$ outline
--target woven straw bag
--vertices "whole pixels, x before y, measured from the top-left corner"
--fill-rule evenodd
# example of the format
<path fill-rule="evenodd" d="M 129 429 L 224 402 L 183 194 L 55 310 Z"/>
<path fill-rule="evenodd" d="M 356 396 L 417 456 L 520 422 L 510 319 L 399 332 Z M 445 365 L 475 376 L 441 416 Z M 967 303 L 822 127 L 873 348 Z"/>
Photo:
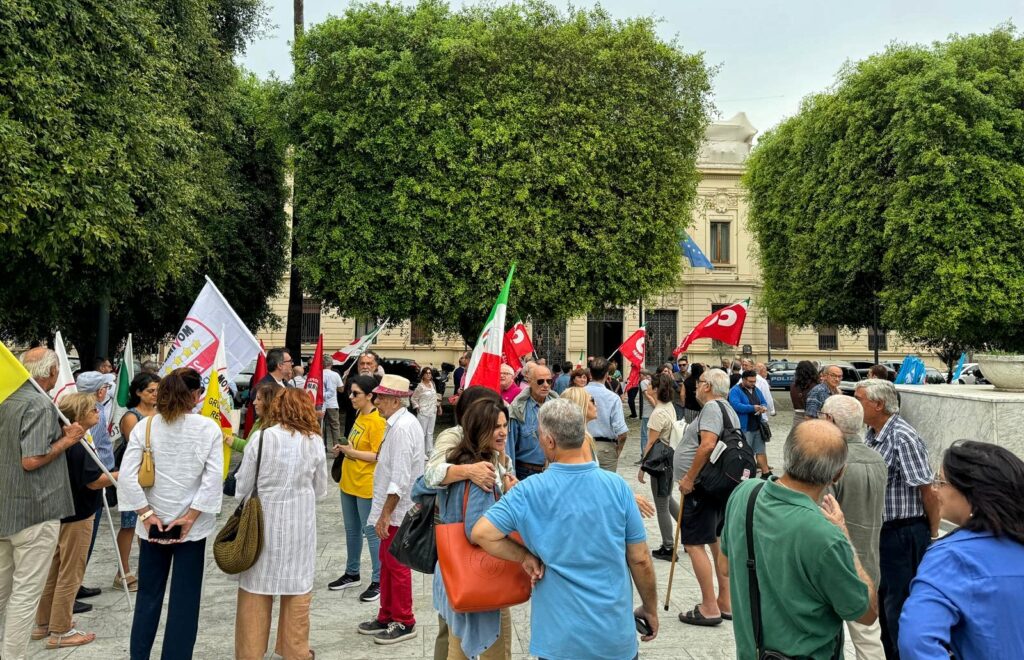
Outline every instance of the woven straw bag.
<path fill-rule="evenodd" d="M 146 425 L 145 444 L 138 473 L 138 482 L 140 487 L 145 488 L 150 488 L 154 485 L 155 477 L 155 467 L 153 458 L 150 438 L 153 416 L 148 416 Z"/>
<path fill-rule="evenodd" d="M 263 445 L 263 432 L 260 437 L 253 491 L 237 508 L 217 535 L 213 547 L 214 558 L 219 568 L 227 574 L 236 574 L 251 568 L 259 557 L 263 547 L 264 531 L 263 511 L 258 494 L 258 484 Z"/>

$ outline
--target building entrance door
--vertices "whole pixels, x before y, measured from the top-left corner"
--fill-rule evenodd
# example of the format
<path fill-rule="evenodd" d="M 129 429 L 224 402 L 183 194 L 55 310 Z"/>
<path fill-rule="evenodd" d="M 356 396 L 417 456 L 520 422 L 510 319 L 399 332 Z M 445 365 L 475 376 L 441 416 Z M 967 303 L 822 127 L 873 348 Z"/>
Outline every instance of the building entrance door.
<path fill-rule="evenodd" d="M 587 356 L 592 357 L 607 357 L 619 347 L 623 341 L 624 311 L 620 308 L 610 308 L 592 312 L 588 317 L 587 330 Z"/>

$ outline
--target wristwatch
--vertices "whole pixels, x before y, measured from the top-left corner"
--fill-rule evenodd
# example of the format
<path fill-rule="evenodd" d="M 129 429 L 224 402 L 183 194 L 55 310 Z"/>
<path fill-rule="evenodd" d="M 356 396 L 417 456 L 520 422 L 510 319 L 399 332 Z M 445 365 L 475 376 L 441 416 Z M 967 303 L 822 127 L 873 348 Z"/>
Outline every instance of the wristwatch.
<path fill-rule="evenodd" d="M 145 521 L 148 517 L 152 516 L 154 513 L 152 509 L 151 509 L 140 515 L 139 518 L 141 521 Z"/>

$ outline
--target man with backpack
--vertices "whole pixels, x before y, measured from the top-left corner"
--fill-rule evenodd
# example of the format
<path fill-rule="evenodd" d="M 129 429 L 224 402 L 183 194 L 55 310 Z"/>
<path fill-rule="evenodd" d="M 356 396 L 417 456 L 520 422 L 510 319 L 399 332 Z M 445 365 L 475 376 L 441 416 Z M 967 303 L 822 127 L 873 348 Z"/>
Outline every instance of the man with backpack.
<path fill-rule="evenodd" d="M 753 452 L 741 432 L 739 417 L 727 401 L 730 388 L 729 376 L 719 368 L 704 371 L 696 382 L 696 397 L 702 408 L 698 417 L 688 426 L 674 454 L 673 472 L 683 497 L 683 510 L 680 540 L 690 560 L 701 591 L 701 601 L 690 610 L 679 614 L 679 620 L 690 625 L 715 626 L 732 617 L 728 578 L 718 570 L 719 542 L 726 503 L 731 492 L 741 481 L 754 475 L 756 468 Z M 715 562 L 709 557 L 705 546 L 709 546 Z M 714 586 L 716 577 L 718 585 L 717 594 Z"/>

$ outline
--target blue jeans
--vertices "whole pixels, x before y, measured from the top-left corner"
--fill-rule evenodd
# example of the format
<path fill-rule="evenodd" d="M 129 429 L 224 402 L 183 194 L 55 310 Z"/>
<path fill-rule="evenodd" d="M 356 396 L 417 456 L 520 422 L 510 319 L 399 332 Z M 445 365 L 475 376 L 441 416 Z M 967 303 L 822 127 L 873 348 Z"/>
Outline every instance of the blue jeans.
<path fill-rule="evenodd" d="M 347 551 L 346 574 L 355 575 L 360 575 L 360 568 L 363 536 L 367 539 L 371 558 L 372 573 L 371 582 L 380 582 L 380 563 L 379 552 L 380 540 L 373 526 L 367 524 L 372 502 L 370 498 L 363 498 L 351 495 L 342 491 L 340 495 L 346 538 Z"/>
<path fill-rule="evenodd" d="M 645 449 L 647 445 L 648 439 L 648 424 L 649 418 L 645 417 L 641 417 L 641 423 L 640 427 L 641 459 Z"/>
<path fill-rule="evenodd" d="M 188 660 L 192 658 L 197 635 L 205 559 L 206 539 L 202 540 L 162 545 L 143 540 L 140 549 L 138 573 L 139 584 L 130 639 L 130 660 L 149 660 L 159 624 L 168 577 L 171 582 L 167 619 L 160 660 Z"/>

